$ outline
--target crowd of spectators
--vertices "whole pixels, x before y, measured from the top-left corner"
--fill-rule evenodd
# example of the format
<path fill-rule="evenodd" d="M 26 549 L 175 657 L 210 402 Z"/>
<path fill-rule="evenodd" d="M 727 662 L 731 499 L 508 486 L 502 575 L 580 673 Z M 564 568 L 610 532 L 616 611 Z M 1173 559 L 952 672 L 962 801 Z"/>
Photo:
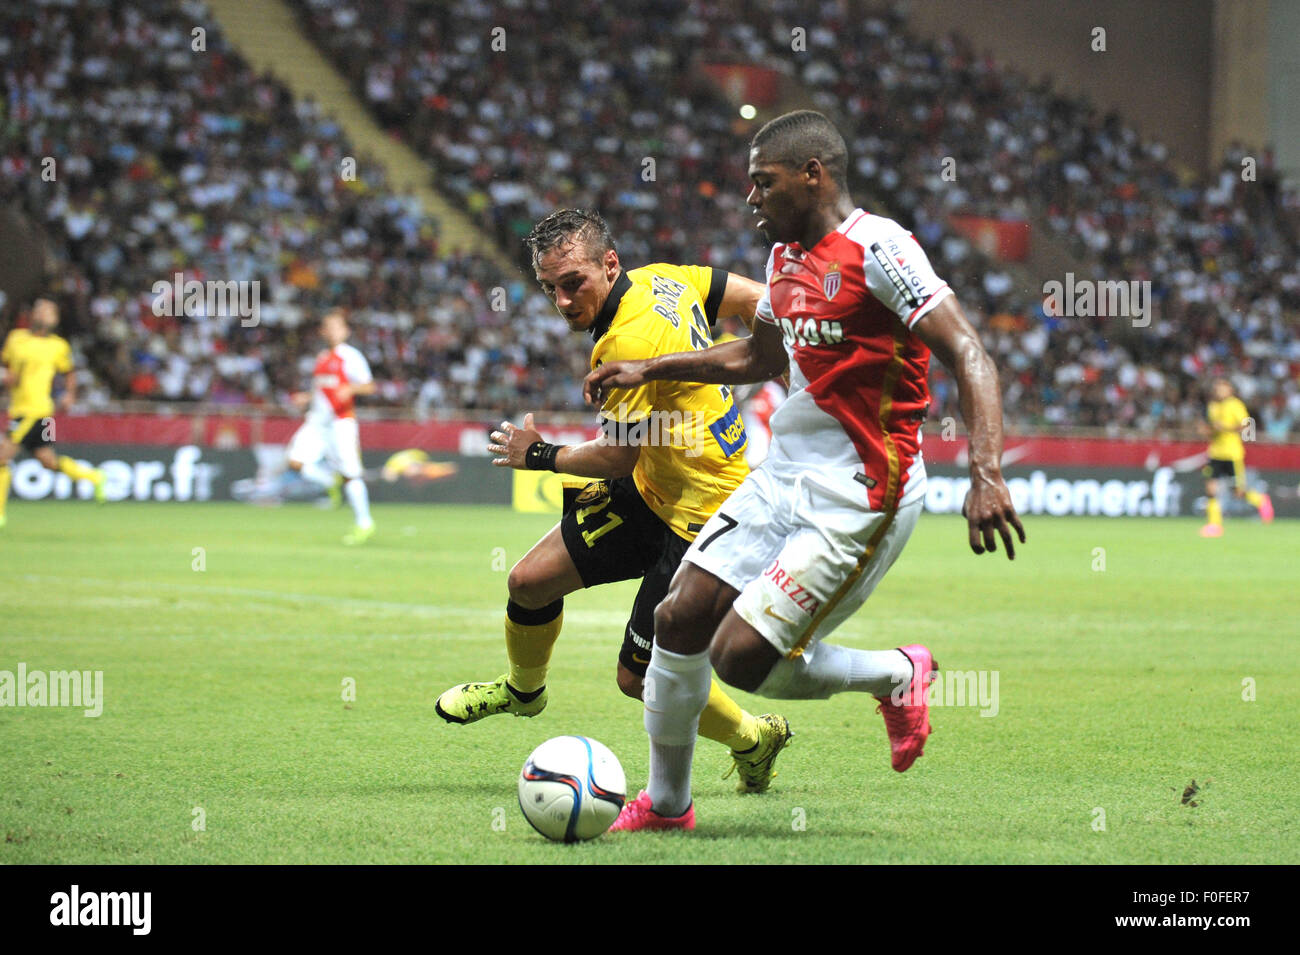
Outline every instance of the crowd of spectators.
<path fill-rule="evenodd" d="M 511 242 L 537 217 L 560 205 L 590 204 L 608 213 L 633 262 L 662 258 L 698 261 L 758 274 L 764 250 L 747 226 L 743 143 L 753 126 L 737 123 L 733 107 L 696 83 L 700 61 L 730 60 L 782 69 L 843 125 L 850 144 L 855 189 L 913 230 L 958 294 L 1003 370 L 1007 415 L 1013 426 L 1088 426 L 1149 433 L 1185 429 L 1204 414 L 1204 387 L 1211 374 L 1229 374 L 1275 438 L 1291 433 L 1300 417 L 1300 348 L 1296 326 L 1300 300 L 1300 198 L 1281 187 L 1266 153 L 1243 180 L 1240 149 L 1226 156 L 1218 176 L 1197 178 L 1178 168 L 1158 141 L 1145 141 L 1118 117 L 995 64 L 954 35 L 932 43 L 911 35 L 900 12 L 881 7 L 863 16 L 860 4 L 790 0 L 666 0 L 632 9 L 532 0 L 496 7 L 463 0 L 431 7 L 413 0 L 386 0 L 382 16 L 364 16 L 356 0 L 295 0 L 307 28 L 391 131 L 428 155 L 446 186 L 483 225 Z M 956 213 L 1042 223 L 1072 244 L 1084 280 L 1150 282 L 1156 320 L 1143 329 L 1123 319 L 1046 313 L 1042 284 L 986 258 L 948 223 Z M 957 413 L 953 383 L 937 367 L 932 374 L 938 416 Z M 646 157 L 656 158 L 656 180 L 639 176 Z M 790 40 L 803 27 L 800 50 Z"/>
<path fill-rule="evenodd" d="M 887 9 L 865 16 L 848 12 L 862 4 L 738 0 L 713 22 L 712 38 L 738 58 L 782 65 L 802 83 L 818 106 L 842 122 L 864 190 L 898 212 L 951 279 L 1002 368 L 1008 416 L 1020 423 L 1101 426 L 1117 432 L 1154 432 L 1184 427 L 1202 417 L 1208 377 L 1225 373 L 1275 438 L 1295 431 L 1300 414 L 1300 192 L 1283 188 L 1268 152 L 1252 156 L 1234 145 L 1211 176 L 1195 176 L 1173 161 L 1160 141 L 1144 139 L 1118 116 L 998 65 L 954 34 L 931 43 L 911 35 L 901 14 Z M 1140 330 L 1118 319 L 1045 314 L 1041 284 L 1018 289 L 987 262 L 973 262 L 946 224 L 954 213 L 1039 222 L 1072 246 L 1082 280 L 1150 282 L 1155 302 L 1153 322 Z M 941 412 L 955 412 L 955 396 L 941 371 L 933 375 Z M 806 53 L 791 54 L 792 28 L 817 20 L 806 36 Z"/>
<path fill-rule="evenodd" d="M 754 130 L 695 68 L 705 59 L 758 63 L 787 71 L 847 132 L 855 197 L 910 227 L 959 296 L 1001 368 L 1009 427 L 1100 426 L 1118 433 L 1172 433 L 1203 417 L 1207 376 L 1227 372 L 1270 436 L 1294 436 L 1300 416 L 1300 198 L 1280 185 L 1265 153 L 1247 180 L 1236 149 L 1214 177 L 1192 177 L 1115 116 L 995 65 L 955 36 L 931 43 L 912 36 L 896 11 L 850 15 L 847 2 L 660 0 L 632 5 L 528 0 L 489 5 L 467 0 L 294 0 L 305 30 L 342 71 L 380 122 L 430 160 L 436 183 L 516 256 L 532 222 L 562 205 L 598 208 L 608 217 L 626 264 L 686 260 L 760 276 L 767 251 L 748 214 L 745 143 Z M 316 346 L 308 319 L 330 304 L 352 307 L 360 345 L 381 379 L 380 403 L 418 408 L 581 410 L 576 384 L 586 360 L 586 339 L 570 335 L 522 268 L 512 272 L 438 246 L 437 229 L 410 196 L 395 195 L 310 100 L 295 101 L 273 77 L 255 75 L 223 41 L 197 0 L 56 0 L 0 13 L 0 197 L 17 196 L 62 256 L 59 283 L 80 317 L 77 341 L 96 376 L 95 398 L 134 396 L 266 405 L 299 385 Z M 1149 281 L 1156 301 L 1152 325 L 1045 313 L 1041 281 L 991 260 L 948 224 L 957 213 L 1040 222 L 1075 247 L 1081 279 Z M 262 280 L 262 320 L 254 329 L 215 315 L 159 320 L 149 308 L 153 285 L 180 269 L 193 276 Z M 951 380 L 934 369 L 935 416 L 958 413 Z M 58 181 L 43 182 L 36 167 L 44 155 L 58 159 Z M 207 24 L 206 52 L 191 50 L 193 24 Z M 339 176 L 344 156 L 358 157 L 355 181 Z M 791 49 L 793 27 L 806 27 L 806 50 Z"/>
<path fill-rule="evenodd" d="M 562 346 L 568 330 L 546 301 L 486 259 L 438 248 L 438 228 L 412 196 L 396 193 L 311 100 L 296 100 L 270 75 L 257 75 L 225 42 L 201 4 L 166 0 L 52 2 L 0 8 L 0 200 L 16 201 L 44 231 L 57 264 L 47 286 L 63 307 L 63 325 L 81 357 L 83 402 L 92 407 L 127 398 L 240 405 L 284 405 L 289 392 L 303 387 L 320 342 L 313 320 L 333 304 L 352 309 L 355 342 L 366 352 L 381 386 L 376 403 L 424 410 L 513 406 L 520 399 L 548 407 L 576 407 L 580 397 L 573 380 L 582 356 Z M 186 280 L 259 283 L 257 324 L 240 314 L 159 314 L 172 304 L 159 285 L 170 286 L 177 272 Z M 11 317 L 24 303 L 10 301 Z M 354 178 L 343 163 L 354 159 Z"/>

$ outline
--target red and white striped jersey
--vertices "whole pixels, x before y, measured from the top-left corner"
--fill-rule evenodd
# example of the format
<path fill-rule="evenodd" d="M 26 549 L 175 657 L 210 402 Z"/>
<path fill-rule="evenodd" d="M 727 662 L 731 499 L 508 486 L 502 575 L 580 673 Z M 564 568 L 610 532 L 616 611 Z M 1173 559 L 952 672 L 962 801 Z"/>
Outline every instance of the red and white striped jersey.
<path fill-rule="evenodd" d="M 775 468 L 850 467 L 861 470 L 868 505 L 873 511 L 894 508 L 923 494 L 925 477 L 920 450 L 920 428 L 930 401 L 927 380 L 929 350 L 912 330 L 918 320 L 952 292 L 936 275 L 914 236 L 895 222 L 857 209 L 836 229 L 807 251 L 795 243 L 774 245 L 767 264 L 767 288 L 758 308 L 758 317 L 781 328 L 790 361 L 790 394 L 771 419 L 772 443 L 766 463 Z"/>
<path fill-rule="evenodd" d="M 350 396 L 345 399 L 339 393 L 339 387 L 346 383 L 351 385 L 366 384 L 372 380 L 371 370 L 363 354 L 353 346 L 343 343 L 331 349 L 321 352 L 313 369 L 311 401 L 306 420 L 315 424 L 327 423 L 338 418 L 354 417 L 354 398 Z"/>

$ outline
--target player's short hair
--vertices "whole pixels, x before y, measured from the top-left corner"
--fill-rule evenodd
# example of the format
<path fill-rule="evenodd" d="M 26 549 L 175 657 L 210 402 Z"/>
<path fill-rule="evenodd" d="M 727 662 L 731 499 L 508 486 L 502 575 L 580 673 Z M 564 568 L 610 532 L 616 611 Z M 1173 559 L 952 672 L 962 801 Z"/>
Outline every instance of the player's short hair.
<path fill-rule="evenodd" d="M 593 211 L 575 208 L 559 210 L 550 214 L 537 223 L 524 240 L 531 253 L 534 268 L 540 257 L 553 249 L 564 248 L 575 242 L 583 244 L 592 261 L 600 261 L 607 251 L 618 251 L 607 224 L 601 215 Z"/>
<path fill-rule="evenodd" d="M 817 158 L 828 171 L 836 183 L 842 186 L 847 183 L 848 161 L 848 150 L 844 139 L 832 121 L 821 113 L 811 110 L 797 110 L 775 118 L 760 128 L 751 141 L 751 148 L 762 148 L 765 160 L 797 168 L 812 158 Z"/>

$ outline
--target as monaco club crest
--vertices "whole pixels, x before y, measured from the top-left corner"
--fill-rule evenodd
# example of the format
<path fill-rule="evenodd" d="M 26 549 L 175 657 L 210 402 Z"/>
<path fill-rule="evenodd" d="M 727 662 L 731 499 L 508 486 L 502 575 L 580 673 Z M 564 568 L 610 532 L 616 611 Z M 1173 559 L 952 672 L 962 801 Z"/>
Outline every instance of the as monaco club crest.
<path fill-rule="evenodd" d="M 825 296 L 828 301 L 833 299 L 840 289 L 841 285 L 841 274 L 839 270 L 839 266 L 837 262 L 832 262 L 827 268 L 823 278 L 823 288 Z"/>

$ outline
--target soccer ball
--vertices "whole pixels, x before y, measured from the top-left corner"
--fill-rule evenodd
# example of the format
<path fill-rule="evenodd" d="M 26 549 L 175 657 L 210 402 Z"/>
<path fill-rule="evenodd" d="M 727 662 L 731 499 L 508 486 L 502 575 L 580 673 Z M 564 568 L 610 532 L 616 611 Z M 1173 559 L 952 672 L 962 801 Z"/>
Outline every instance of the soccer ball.
<path fill-rule="evenodd" d="M 518 782 L 519 803 L 524 816 L 534 829 L 549 839 L 568 843 L 595 838 L 605 832 L 616 819 L 625 802 L 626 786 L 624 771 L 614 754 L 598 741 L 582 736 L 564 736 L 550 739 L 536 748 L 523 766 Z"/>

